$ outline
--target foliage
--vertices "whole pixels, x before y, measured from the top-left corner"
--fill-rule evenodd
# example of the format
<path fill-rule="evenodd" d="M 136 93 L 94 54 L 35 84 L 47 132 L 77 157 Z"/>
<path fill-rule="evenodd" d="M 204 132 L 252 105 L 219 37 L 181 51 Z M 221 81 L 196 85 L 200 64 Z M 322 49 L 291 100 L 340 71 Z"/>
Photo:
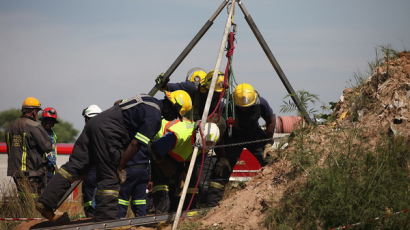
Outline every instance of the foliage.
<path fill-rule="evenodd" d="M 75 129 L 71 123 L 58 119 L 59 123 L 56 124 L 53 129 L 54 129 L 58 138 L 58 142 L 63 143 L 67 143 L 74 142 L 75 140 L 76 135 L 78 134 L 78 130 Z M 11 109 L 0 112 L 0 142 L 5 142 L 5 131 L 8 126 L 15 120 L 19 117 L 21 116 L 21 111 L 17 109 Z"/>
<path fill-rule="evenodd" d="M 328 110 L 329 110 L 330 107 L 323 104 L 320 107 L 322 111 L 320 115 L 318 110 L 313 107 L 318 103 L 321 103 L 318 96 L 319 95 L 313 94 L 305 90 L 300 90 L 295 92 L 300 101 L 302 105 L 306 110 L 309 116 L 315 118 L 326 118 L 329 116 L 323 113 Z M 283 104 L 280 108 L 280 112 L 287 113 L 293 112 L 297 112 L 298 115 L 301 116 L 301 114 L 296 104 L 291 99 L 291 97 L 295 95 L 289 94 L 284 97 L 282 102 Z"/>
<path fill-rule="evenodd" d="M 376 149 L 363 144 L 363 138 L 360 130 L 342 130 L 342 135 L 336 135 L 330 140 L 333 144 L 330 155 L 319 161 L 319 156 L 323 156 L 323 153 L 313 151 L 305 146 L 303 135 L 307 135 L 304 131 L 296 135 L 294 139 L 298 147 L 288 156 L 293 163 L 296 173 L 308 175 L 306 181 L 288 189 L 279 206 L 268 210 L 265 221 L 265 226 L 270 229 L 326 229 L 333 228 L 348 224 L 363 223 L 355 229 L 410 229 L 410 213 L 391 215 L 392 213 L 409 208 L 410 200 L 410 186 L 408 182 L 410 173 L 410 139 L 386 137 L 377 144 Z M 385 217 L 378 220 L 373 219 L 377 217 Z M 315 166 L 321 161 L 321 167 Z"/>
<path fill-rule="evenodd" d="M 75 141 L 75 137 L 77 136 L 78 132 L 79 131 L 75 129 L 71 123 L 64 121 L 63 121 L 59 119 L 59 123 L 56 124 L 53 129 L 54 129 L 58 138 L 57 141 L 60 143 L 71 143 Z"/>

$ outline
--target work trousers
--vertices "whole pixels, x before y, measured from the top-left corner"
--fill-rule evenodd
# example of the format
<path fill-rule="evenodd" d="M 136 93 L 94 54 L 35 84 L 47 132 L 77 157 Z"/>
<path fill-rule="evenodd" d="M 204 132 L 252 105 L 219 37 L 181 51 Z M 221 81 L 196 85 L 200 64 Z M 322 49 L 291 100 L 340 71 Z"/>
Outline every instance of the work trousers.
<path fill-rule="evenodd" d="M 94 217 L 95 207 L 95 197 L 97 185 L 96 171 L 96 167 L 92 166 L 88 171 L 84 177 L 83 184 L 82 182 L 83 203 L 84 212 L 86 217 Z"/>
<path fill-rule="evenodd" d="M 161 214 L 165 213 L 174 212 L 177 210 L 183 187 L 183 183 L 181 183 L 185 180 L 187 169 L 188 171 L 189 162 L 178 162 L 169 156 L 168 155 L 162 160 L 166 163 L 159 164 L 155 162 L 152 163 L 152 173 L 153 189 L 152 193 L 155 210 L 155 214 Z M 195 185 L 197 177 L 196 176 L 197 174 L 195 169 L 193 175 L 190 182 L 186 197 L 184 203 L 184 209 L 188 207 L 188 206 L 193 195 L 194 196 L 193 201 L 190 208 L 196 208 L 196 201 L 197 189 L 195 189 Z M 164 167 L 168 169 L 163 170 Z"/>
<path fill-rule="evenodd" d="M 126 217 L 127 211 L 130 204 L 131 208 L 135 216 L 145 216 L 147 213 L 147 195 L 146 191 L 149 180 L 149 174 L 148 172 L 149 168 L 148 164 L 140 164 L 128 166 L 126 167 L 126 171 L 127 177 L 125 183 L 121 184 L 119 196 L 119 210 L 118 217 L 121 218 Z"/>
<path fill-rule="evenodd" d="M 238 145 L 225 148 L 225 153 L 224 157 L 228 159 L 230 168 L 228 168 L 222 164 L 218 164 L 221 158 L 219 157 L 216 162 L 211 174 L 211 177 L 207 194 L 207 205 L 211 207 L 216 206 L 223 197 L 225 189 L 225 185 L 229 182 L 229 178 L 242 152 L 243 148 L 247 148 L 258 160 L 262 166 L 266 165 L 266 164 L 263 158 L 263 153 L 264 147 L 267 142 L 258 142 L 258 143 Z M 264 131 L 259 127 L 243 129 L 236 127 L 232 128 L 232 134 L 231 138 L 227 132 L 224 136 L 224 140 L 225 144 L 229 144 L 246 142 L 264 139 L 268 138 Z"/>
<path fill-rule="evenodd" d="M 38 201 L 52 209 L 56 209 L 59 202 L 74 180 L 79 178 L 86 173 L 89 167 L 95 163 L 96 167 L 97 191 L 95 198 L 96 202 L 95 217 L 96 221 L 103 220 L 116 219 L 118 214 L 118 208 L 119 180 L 117 172 L 122 151 L 130 141 L 130 138 L 122 117 L 121 109 L 117 106 L 112 107 L 90 120 L 86 125 L 84 129 L 74 146 L 73 152 L 68 162 L 61 167 L 52 179 Z"/>

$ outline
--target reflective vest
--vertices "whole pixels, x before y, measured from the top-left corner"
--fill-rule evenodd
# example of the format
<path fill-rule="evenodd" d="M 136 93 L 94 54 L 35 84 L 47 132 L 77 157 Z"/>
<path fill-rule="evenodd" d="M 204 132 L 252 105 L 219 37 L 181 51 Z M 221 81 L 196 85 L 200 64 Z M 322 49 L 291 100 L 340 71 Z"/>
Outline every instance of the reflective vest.
<path fill-rule="evenodd" d="M 163 119 L 161 124 L 161 128 L 157 135 L 158 138 L 164 136 L 166 133 L 171 132 L 175 135 L 177 140 L 173 148 L 169 153 L 171 157 L 180 162 L 185 161 L 190 157 L 193 151 L 194 138 L 193 134 L 195 127 L 195 122 L 186 119 L 181 122 L 178 118 L 172 121 L 168 121 Z"/>

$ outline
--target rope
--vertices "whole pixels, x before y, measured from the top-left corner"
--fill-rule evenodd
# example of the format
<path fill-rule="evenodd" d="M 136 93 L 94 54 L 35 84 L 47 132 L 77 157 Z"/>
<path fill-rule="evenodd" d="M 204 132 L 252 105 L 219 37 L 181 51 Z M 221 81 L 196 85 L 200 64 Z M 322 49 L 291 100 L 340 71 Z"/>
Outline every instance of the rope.
<path fill-rule="evenodd" d="M 403 210 L 399 211 L 393 213 L 387 214 L 381 217 L 377 217 L 370 220 L 368 221 L 377 221 L 381 219 L 391 217 L 391 216 L 409 212 L 408 208 Z M 357 222 L 359 223 L 350 224 L 342 226 L 336 227 L 338 228 L 332 228 L 328 230 L 338 230 L 347 229 L 364 224 L 365 222 Z"/>
<path fill-rule="evenodd" d="M 262 139 L 251 141 L 244 142 L 240 142 L 229 144 L 222 145 L 218 145 L 210 147 L 207 148 L 211 149 L 222 148 L 226 147 L 230 147 L 244 145 L 257 143 L 270 141 L 278 138 L 265 138 L 267 139 Z"/>

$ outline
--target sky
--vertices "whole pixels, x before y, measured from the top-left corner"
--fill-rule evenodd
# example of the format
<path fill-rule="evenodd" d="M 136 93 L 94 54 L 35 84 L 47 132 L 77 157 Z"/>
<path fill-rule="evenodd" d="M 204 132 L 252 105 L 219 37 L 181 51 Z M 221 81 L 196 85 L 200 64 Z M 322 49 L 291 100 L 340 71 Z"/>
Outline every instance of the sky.
<path fill-rule="evenodd" d="M 83 126 L 82 109 L 91 104 L 96 104 L 106 110 L 118 99 L 129 98 L 141 93 L 146 93 L 153 87 L 156 76 L 167 69 L 217 8 L 223 0 L 158 0 L 154 1 L 132 0 L 60 0 L 0 0 L 0 111 L 21 107 L 22 100 L 29 96 L 37 97 L 44 107 L 56 107 L 61 119 L 72 123 L 76 129 L 81 130 Z M 410 0 L 346 0 L 342 1 L 326 0 L 243 0 L 244 5 L 250 13 L 292 86 L 296 90 L 304 90 L 317 95 L 323 103 L 338 101 L 343 89 L 352 86 L 354 73 L 366 73 L 368 63 L 376 58 L 375 49 L 380 46 L 388 46 L 397 50 L 410 50 Z M 234 20 L 238 27 L 236 48 L 233 60 L 233 67 L 237 81 L 252 84 L 263 97 L 267 99 L 276 114 L 281 116 L 280 109 L 286 91 L 244 19 L 242 12 L 237 8 Z M 171 82 L 184 81 L 187 71 L 194 67 L 201 67 L 208 71 L 214 68 L 228 13 L 224 9 L 207 33 L 178 68 L 171 77 Z M 162 98 L 164 94 L 158 93 L 156 98 Z M 225 57 L 221 66 L 225 68 Z"/>

